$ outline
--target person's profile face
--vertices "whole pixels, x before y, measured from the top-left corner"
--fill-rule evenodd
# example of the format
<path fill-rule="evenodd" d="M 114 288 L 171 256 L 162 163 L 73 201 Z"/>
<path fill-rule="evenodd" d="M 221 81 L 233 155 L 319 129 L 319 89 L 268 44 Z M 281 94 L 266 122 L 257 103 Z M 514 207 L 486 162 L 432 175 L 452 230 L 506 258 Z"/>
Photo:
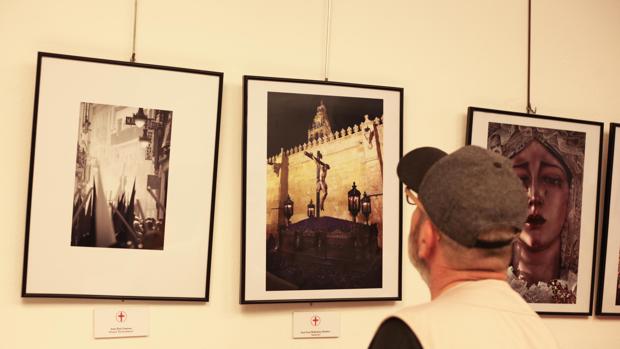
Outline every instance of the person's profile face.
<path fill-rule="evenodd" d="M 559 160 L 538 141 L 532 141 L 519 153 L 512 158 L 513 169 L 522 182 L 528 193 L 529 212 L 525 227 L 519 238 L 525 245 L 534 250 L 543 250 L 560 237 L 561 231 L 567 216 L 569 192 L 569 182 L 567 173 Z"/>

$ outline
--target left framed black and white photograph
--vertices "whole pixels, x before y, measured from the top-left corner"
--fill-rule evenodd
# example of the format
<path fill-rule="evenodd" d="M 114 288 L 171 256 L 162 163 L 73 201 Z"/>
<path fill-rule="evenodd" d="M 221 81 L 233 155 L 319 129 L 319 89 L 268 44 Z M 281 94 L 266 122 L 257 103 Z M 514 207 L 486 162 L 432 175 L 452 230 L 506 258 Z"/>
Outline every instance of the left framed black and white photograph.
<path fill-rule="evenodd" d="M 38 57 L 33 122 L 22 292 L 22 297 L 55 297 L 208 301 L 211 258 L 223 73 L 39 52 Z"/>
<path fill-rule="evenodd" d="M 244 80 L 244 150 L 242 280 L 240 303 L 251 303 L 386 300 L 396 300 L 401 298 L 401 187 L 395 169 L 402 152 L 402 114 L 403 88 L 307 80 L 246 76 Z"/>
<path fill-rule="evenodd" d="M 603 124 L 599 122 L 471 107 L 468 111 L 467 143 L 487 148 L 510 159 L 515 173 L 521 180 L 528 195 L 528 215 L 522 231 L 514 242 L 512 257 L 507 273 L 508 283 L 540 314 L 588 315 L 592 313 L 595 249 L 597 226 L 601 156 L 602 152 Z"/>

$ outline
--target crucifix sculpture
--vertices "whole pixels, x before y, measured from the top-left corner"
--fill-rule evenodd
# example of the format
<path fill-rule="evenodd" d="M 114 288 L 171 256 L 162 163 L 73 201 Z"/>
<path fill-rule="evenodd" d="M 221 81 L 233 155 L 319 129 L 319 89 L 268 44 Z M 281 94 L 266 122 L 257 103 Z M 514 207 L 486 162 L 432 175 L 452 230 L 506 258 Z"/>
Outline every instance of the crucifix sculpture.
<path fill-rule="evenodd" d="M 316 172 L 316 200 L 318 209 L 316 213 L 316 218 L 320 217 L 320 211 L 324 210 L 324 202 L 328 194 L 328 187 L 326 181 L 327 171 L 331 168 L 328 164 L 322 161 L 322 155 L 320 151 L 318 151 L 316 156 L 309 152 L 305 151 L 304 150 L 304 154 L 311 159 L 315 161 L 317 167 Z M 321 199 L 321 192 L 323 192 L 323 195 Z"/>

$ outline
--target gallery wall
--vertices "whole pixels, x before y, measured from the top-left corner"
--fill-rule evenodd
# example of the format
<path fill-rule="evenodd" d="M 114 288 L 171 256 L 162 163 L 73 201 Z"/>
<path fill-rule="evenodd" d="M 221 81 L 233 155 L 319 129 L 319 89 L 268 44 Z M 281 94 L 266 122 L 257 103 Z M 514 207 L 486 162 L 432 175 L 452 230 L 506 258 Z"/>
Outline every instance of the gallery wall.
<path fill-rule="evenodd" d="M 150 308 L 151 335 L 144 338 L 97 340 L 92 339 L 92 310 L 122 303 L 114 300 L 28 299 L 20 298 L 34 91 L 37 51 L 43 51 L 129 61 L 132 46 L 133 0 L 86 1 L 68 0 L 47 1 L 1 0 L 0 5 L 0 100 L 2 107 L 0 142 L 3 156 L 0 186 L 0 329 L 2 348 L 69 348 L 266 347 L 274 348 L 365 347 L 382 318 L 402 307 L 428 301 L 429 294 L 415 269 L 403 258 L 403 300 L 399 302 L 363 302 L 261 305 L 239 305 L 241 227 L 242 129 L 242 76 L 246 74 L 309 79 L 324 79 L 327 0 L 203 1 L 140 0 L 135 58 L 139 62 L 224 72 L 223 105 L 209 303 L 128 301 L 124 303 Z M 404 150 L 428 144 L 452 151 L 465 143 L 466 108 L 476 106 L 525 112 L 526 101 L 527 0 L 484 0 L 388 1 L 332 0 L 328 77 L 333 81 L 404 87 Z M 532 102 L 540 114 L 609 122 L 620 120 L 620 2 L 613 0 L 533 0 Z M 612 348 L 620 343 L 620 319 L 554 316 L 544 320 L 564 348 Z M 336 339 L 292 340 L 292 311 L 333 311 L 341 313 L 341 337 Z M 403 231 L 408 232 L 410 209 L 404 208 Z"/>

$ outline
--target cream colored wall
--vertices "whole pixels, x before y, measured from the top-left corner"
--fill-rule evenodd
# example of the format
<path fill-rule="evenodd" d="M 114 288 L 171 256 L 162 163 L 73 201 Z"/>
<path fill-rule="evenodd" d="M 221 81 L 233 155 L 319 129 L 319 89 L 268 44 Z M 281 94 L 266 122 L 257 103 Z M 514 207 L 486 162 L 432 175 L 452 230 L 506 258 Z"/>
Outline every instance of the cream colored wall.
<path fill-rule="evenodd" d="M 25 0 L 0 0 L 0 99 L 2 110 L 0 141 L 3 156 L 0 186 L 0 228 L 0 347 L 5 348 L 210 348 L 267 347 L 272 348 L 365 347 L 381 318 L 401 307 L 426 301 L 429 295 L 419 277 L 404 257 L 402 302 L 343 303 L 242 306 L 238 304 L 241 224 L 242 74 L 318 79 L 323 77 L 326 0 L 203 1 L 170 1 L 140 0 L 137 42 L 137 60 L 142 62 L 225 72 L 218 185 L 210 299 L 210 303 L 126 302 L 151 308 L 151 334 L 148 338 L 92 340 L 92 309 L 119 301 L 31 299 L 20 298 L 32 115 L 37 50 L 121 60 L 130 59 L 133 0 L 84 1 L 80 0 L 31 1 Z M 329 74 L 330 80 L 405 87 L 405 149 L 431 144 L 451 151 L 465 142 L 465 110 L 469 105 L 524 111 L 526 91 L 526 1 L 508 0 L 417 0 L 387 1 L 333 0 Z M 534 1 L 532 101 L 539 113 L 604 121 L 620 121 L 620 2 L 616 0 L 540 0 Z M 544 320 L 565 348 L 617 348 L 620 342 L 620 320 L 586 317 L 549 317 Z M 342 335 L 339 339 L 291 340 L 291 312 L 312 310 L 340 311 L 342 318 Z M 407 231 L 409 210 L 405 210 L 404 227 Z"/>

